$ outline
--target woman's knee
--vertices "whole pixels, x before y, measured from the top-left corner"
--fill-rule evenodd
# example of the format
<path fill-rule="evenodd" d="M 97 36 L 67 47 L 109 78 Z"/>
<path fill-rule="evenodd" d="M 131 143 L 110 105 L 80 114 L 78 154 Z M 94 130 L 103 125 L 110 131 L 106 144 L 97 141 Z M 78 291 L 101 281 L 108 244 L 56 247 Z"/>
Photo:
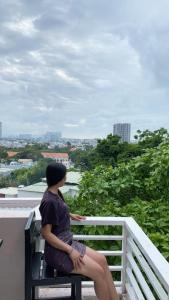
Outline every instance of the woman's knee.
<path fill-rule="evenodd" d="M 106 279 L 105 278 L 105 270 L 99 263 L 95 261 L 91 258 L 89 256 L 85 255 L 83 259 L 84 261 L 84 266 L 79 270 L 80 272 L 81 273 L 89 277 L 95 281 L 102 280 Z"/>
<path fill-rule="evenodd" d="M 87 248 L 87 255 L 97 262 L 104 270 L 107 270 L 108 266 L 106 258 L 104 255 L 96 251 L 95 250 L 88 247 Z"/>
<path fill-rule="evenodd" d="M 96 281 L 103 280 L 105 280 L 105 272 L 104 268 L 100 265 L 96 266 L 98 267 L 93 268 L 93 273 L 92 271 L 93 275 L 92 273 L 92 279 Z"/>
<path fill-rule="evenodd" d="M 98 262 L 105 271 L 106 271 L 108 267 L 107 260 L 105 256 L 103 254 L 99 253 L 98 260 Z"/>

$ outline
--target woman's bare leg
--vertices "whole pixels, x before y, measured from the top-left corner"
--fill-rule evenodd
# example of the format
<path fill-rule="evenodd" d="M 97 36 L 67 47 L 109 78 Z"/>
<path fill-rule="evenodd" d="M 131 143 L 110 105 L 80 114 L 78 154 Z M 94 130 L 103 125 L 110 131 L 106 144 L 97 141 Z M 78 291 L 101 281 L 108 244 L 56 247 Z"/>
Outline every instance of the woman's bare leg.
<path fill-rule="evenodd" d="M 109 293 L 107 286 L 107 283 L 105 279 L 106 278 L 105 274 L 105 270 L 95 261 L 93 259 L 86 255 L 85 254 L 83 258 L 84 264 L 85 265 L 81 265 L 81 267 L 77 269 L 72 271 L 72 273 L 76 273 L 84 275 L 90 278 L 94 281 L 94 286 L 96 294 L 99 300 L 112 300 Z"/>
<path fill-rule="evenodd" d="M 107 284 L 111 300 L 119 300 L 119 297 L 116 290 L 111 273 L 109 270 L 108 266 L 107 261 L 104 255 L 101 254 L 96 251 L 95 250 L 88 247 L 86 247 L 86 255 L 87 255 L 99 264 L 105 271 Z"/>

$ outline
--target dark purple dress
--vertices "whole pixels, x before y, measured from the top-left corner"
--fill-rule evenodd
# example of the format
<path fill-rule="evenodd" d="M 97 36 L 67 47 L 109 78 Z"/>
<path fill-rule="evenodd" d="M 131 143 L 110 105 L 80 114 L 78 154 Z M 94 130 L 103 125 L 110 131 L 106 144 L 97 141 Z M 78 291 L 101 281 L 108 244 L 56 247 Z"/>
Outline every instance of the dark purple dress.
<path fill-rule="evenodd" d="M 57 195 L 47 190 L 44 194 L 41 204 L 39 208 L 42 219 L 42 227 L 48 224 L 52 224 L 52 233 L 58 237 L 61 240 L 70 245 L 79 252 L 83 257 L 86 251 L 86 246 L 78 242 L 73 240 L 73 235 L 70 229 L 70 220 L 69 211 L 68 207 L 64 201 L 62 194 Z M 73 263 L 68 254 L 61 250 L 57 249 L 52 246 L 45 240 L 45 248 L 44 252 L 45 256 L 45 260 L 48 265 L 56 269 L 61 272 L 70 273 L 73 269 Z"/>

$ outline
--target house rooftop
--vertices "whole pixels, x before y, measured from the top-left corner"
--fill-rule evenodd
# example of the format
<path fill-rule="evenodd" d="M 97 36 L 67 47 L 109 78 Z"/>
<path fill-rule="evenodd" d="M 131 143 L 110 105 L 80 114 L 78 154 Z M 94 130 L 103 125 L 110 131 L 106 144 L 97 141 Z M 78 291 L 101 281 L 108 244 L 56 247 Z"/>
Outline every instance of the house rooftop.
<path fill-rule="evenodd" d="M 19 189 L 21 191 L 32 192 L 41 193 L 39 194 L 44 193 L 47 188 L 47 184 L 44 182 L 40 182 L 38 183 L 24 187 L 23 187 Z M 60 189 L 63 194 L 68 192 L 71 188 L 71 186 L 69 185 L 64 185 L 64 186 L 60 188 Z M 79 190 L 78 186 L 73 186 L 73 190 L 79 191 L 77 190 Z"/>
<path fill-rule="evenodd" d="M 81 179 L 82 179 L 82 174 L 79 172 L 69 171 L 71 172 L 67 172 L 67 175 L 66 178 L 67 176 L 66 183 L 76 184 L 79 184 Z"/>
<path fill-rule="evenodd" d="M 8 187 L 6 188 L 1 188 L 0 190 L 0 194 L 4 194 L 5 195 L 6 194 L 10 196 L 11 195 L 17 195 L 18 191 L 18 188 L 14 187 Z"/>
<path fill-rule="evenodd" d="M 41 153 L 44 158 L 54 158 L 52 159 L 63 158 L 68 159 L 68 153 L 55 153 L 47 152 L 43 152 Z"/>
<path fill-rule="evenodd" d="M 70 171 L 68 171 L 66 175 L 66 184 L 77 184 L 77 186 L 80 182 L 82 178 L 82 174 L 80 172 L 72 171 L 68 172 Z M 46 178 L 43 178 L 42 181 L 45 182 L 46 182 Z"/>
<path fill-rule="evenodd" d="M 27 186 L 20 188 L 18 189 L 21 191 L 35 192 L 44 193 L 47 187 L 47 186 L 45 182 L 38 182 L 38 183 Z"/>
<path fill-rule="evenodd" d="M 18 152 L 11 151 L 7 151 L 8 157 L 10 158 L 16 156 Z"/>

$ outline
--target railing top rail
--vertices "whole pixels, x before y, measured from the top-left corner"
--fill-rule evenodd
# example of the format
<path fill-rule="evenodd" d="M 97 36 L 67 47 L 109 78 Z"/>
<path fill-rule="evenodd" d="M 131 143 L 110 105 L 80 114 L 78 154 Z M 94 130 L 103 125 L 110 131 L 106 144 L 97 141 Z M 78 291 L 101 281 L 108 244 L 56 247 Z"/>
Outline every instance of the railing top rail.
<path fill-rule="evenodd" d="M 86 216 L 86 218 L 85 220 L 77 221 L 71 220 L 71 224 L 74 225 L 108 225 L 123 225 L 125 224 L 125 220 L 129 218 L 125 217 L 117 217 L 111 216 L 107 217 L 97 216 Z M 36 215 L 36 221 L 41 220 L 41 217 L 39 211 L 39 206 L 37 206 L 34 208 Z"/>
<path fill-rule="evenodd" d="M 159 279 L 164 286 L 169 292 L 169 264 L 163 256 L 143 231 L 141 228 L 133 218 L 126 218 L 126 227 L 129 233 L 136 242 L 145 257 L 148 261 L 150 265 L 156 273 Z"/>
<path fill-rule="evenodd" d="M 100 216 L 96 217 L 92 216 L 94 217 L 89 217 L 87 216 L 85 220 L 81 220 L 80 222 L 78 221 L 71 221 L 71 224 L 74 225 L 124 225 L 125 223 L 125 221 L 126 217 L 102 217 Z"/>

